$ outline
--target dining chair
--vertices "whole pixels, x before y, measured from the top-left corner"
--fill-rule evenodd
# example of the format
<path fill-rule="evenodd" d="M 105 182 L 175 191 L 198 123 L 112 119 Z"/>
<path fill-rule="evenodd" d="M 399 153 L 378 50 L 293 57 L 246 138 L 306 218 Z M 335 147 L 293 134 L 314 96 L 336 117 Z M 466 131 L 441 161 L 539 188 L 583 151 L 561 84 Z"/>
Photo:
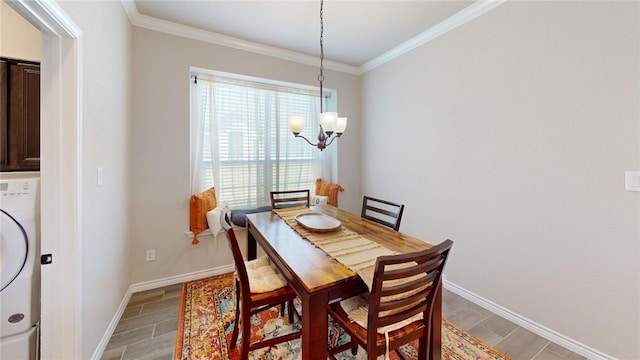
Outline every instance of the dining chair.
<path fill-rule="evenodd" d="M 392 349 L 403 357 L 398 347 L 418 339 L 418 360 L 426 360 L 432 347 L 431 341 L 432 320 L 436 293 L 441 289 L 441 278 L 453 241 L 446 240 L 430 249 L 417 252 L 379 257 L 376 262 L 371 292 L 328 305 L 328 313 L 350 336 L 351 342 L 328 350 L 330 357 L 336 360 L 335 355 L 350 348 L 353 355 L 357 355 L 358 345 L 367 350 L 367 359 L 375 359 L 381 355 L 387 356 Z"/>
<path fill-rule="evenodd" d="M 279 305 L 281 314 L 284 314 L 285 303 L 288 310 L 288 319 L 292 324 L 294 313 L 299 316 L 294 307 L 293 301 L 296 297 L 296 294 L 276 268 L 270 262 L 269 258 L 265 256 L 251 261 L 245 262 L 233 229 L 226 214 L 221 215 L 221 224 L 229 240 L 236 269 L 236 299 L 235 320 L 230 347 L 232 349 L 236 348 L 240 327 L 241 331 L 240 348 L 240 360 L 247 360 L 249 351 L 265 347 L 270 347 L 280 343 L 300 338 L 301 334 L 299 330 L 260 341 L 251 342 L 251 323 L 250 319 L 252 315 Z"/>
<path fill-rule="evenodd" d="M 366 196 L 364 195 L 361 213 L 361 217 L 378 223 L 391 228 L 397 231 L 399 230 L 404 208 L 404 204 L 397 203 Z"/>
<path fill-rule="evenodd" d="M 270 196 L 272 209 L 274 209 L 291 206 L 302 205 L 309 207 L 310 205 L 310 190 L 307 189 L 303 190 L 298 190 L 276 191 L 271 191 Z"/>

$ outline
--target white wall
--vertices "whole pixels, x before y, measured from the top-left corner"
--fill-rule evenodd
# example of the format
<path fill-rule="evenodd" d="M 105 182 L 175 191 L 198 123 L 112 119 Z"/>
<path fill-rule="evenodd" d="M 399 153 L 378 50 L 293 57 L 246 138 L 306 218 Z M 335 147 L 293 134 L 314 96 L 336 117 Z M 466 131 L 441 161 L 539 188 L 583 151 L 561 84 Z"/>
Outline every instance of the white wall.
<path fill-rule="evenodd" d="M 38 29 L 31 24 L 3 1 L 0 4 L 0 56 L 9 58 L 39 62 L 41 58 L 41 35 Z"/>
<path fill-rule="evenodd" d="M 79 299 L 81 305 L 80 334 L 81 358 L 87 359 L 91 357 L 107 329 L 131 283 L 129 253 L 131 246 L 128 230 L 130 218 L 129 208 L 131 140 L 131 85 L 132 81 L 131 34 L 131 25 L 120 2 L 108 1 L 63 1 L 58 4 L 82 30 L 82 62 L 81 85 L 82 97 L 80 147 L 81 226 L 80 233 L 80 265 L 81 291 Z M 103 168 L 104 178 L 102 187 L 97 187 L 96 170 L 99 166 Z"/>
<path fill-rule="evenodd" d="M 190 169 L 189 70 L 190 66 L 316 86 L 318 68 L 202 42 L 135 27 L 134 32 L 133 134 L 131 192 L 131 271 L 133 283 L 155 280 L 231 264 L 232 258 L 227 244 L 221 242 L 215 247 L 210 237 L 202 237 L 199 245 L 193 246 L 185 234 L 189 226 Z M 343 204 L 347 205 L 349 196 L 359 198 L 357 162 L 359 157 L 357 139 L 351 129 L 358 129 L 358 82 L 356 76 L 326 70 L 324 86 L 337 89 L 339 111 L 349 116 L 350 127 L 340 141 L 339 178 L 346 188 Z M 146 249 L 156 249 L 156 261 L 145 262 Z"/>
<path fill-rule="evenodd" d="M 477 19 L 413 51 L 362 76 L 362 192 L 406 203 L 402 231 L 435 243 L 450 237 L 454 242 L 453 253 L 446 272 L 448 280 L 537 323 L 607 355 L 626 360 L 640 359 L 640 193 L 624 192 L 624 170 L 640 170 L 640 10 L 638 2 L 507 2 Z M 382 166 L 390 176 L 380 176 Z M 383 148 L 378 140 L 386 140 Z"/>

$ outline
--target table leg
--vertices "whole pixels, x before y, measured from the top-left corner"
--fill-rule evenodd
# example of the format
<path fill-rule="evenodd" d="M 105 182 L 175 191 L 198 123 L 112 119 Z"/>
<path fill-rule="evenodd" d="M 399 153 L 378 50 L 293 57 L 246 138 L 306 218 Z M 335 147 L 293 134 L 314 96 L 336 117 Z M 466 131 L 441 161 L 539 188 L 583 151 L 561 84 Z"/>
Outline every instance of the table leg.
<path fill-rule="evenodd" d="M 247 254 L 248 260 L 253 260 L 257 258 L 257 245 L 256 240 L 252 233 L 252 228 L 249 222 L 247 222 Z"/>
<path fill-rule="evenodd" d="M 432 322 L 431 343 L 432 345 L 429 354 L 429 360 L 441 360 L 442 332 L 442 283 L 435 295 Z"/>
<path fill-rule="evenodd" d="M 304 294 L 301 296 L 302 304 L 302 335 L 301 348 L 303 360 L 315 359 L 327 360 L 328 330 L 328 316 L 327 312 L 328 296 L 327 292 L 320 292 L 312 295 Z"/>

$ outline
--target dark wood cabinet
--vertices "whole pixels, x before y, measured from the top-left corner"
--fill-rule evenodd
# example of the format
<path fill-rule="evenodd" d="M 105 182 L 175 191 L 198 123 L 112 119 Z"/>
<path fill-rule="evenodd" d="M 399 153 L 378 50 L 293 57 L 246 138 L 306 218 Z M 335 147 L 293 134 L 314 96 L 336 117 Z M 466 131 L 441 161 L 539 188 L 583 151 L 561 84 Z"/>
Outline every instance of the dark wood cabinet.
<path fill-rule="evenodd" d="M 4 58 L 0 58 L 0 74 L 1 78 L 0 89 L 0 171 L 36 171 L 40 169 L 40 67 L 39 63 Z"/>

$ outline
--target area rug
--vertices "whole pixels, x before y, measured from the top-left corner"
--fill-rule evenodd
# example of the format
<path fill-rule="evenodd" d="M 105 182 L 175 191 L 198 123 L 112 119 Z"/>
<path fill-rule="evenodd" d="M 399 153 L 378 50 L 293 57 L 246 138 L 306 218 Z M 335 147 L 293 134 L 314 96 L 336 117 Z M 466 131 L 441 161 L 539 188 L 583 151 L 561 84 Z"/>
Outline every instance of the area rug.
<path fill-rule="evenodd" d="M 176 341 L 175 360 L 228 359 L 237 360 L 239 356 L 239 345 L 230 351 L 230 343 L 234 322 L 235 294 L 233 273 L 230 273 L 188 282 L 183 284 L 180 314 Z M 509 358 L 454 325 L 443 319 L 442 336 L 442 360 L 508 360 Z M 279 316 L 279 308 L 274 308 L 251 317 L 253 341 L 300 329 L 298 321 L 290 325 L 285 317 Z M 261 349 L 248 353 L 251 360 L 295 360 L 301 358 L 300 339 L 269 348 Z M 333 347 L 348 342 L 348 337 L 339 326 L 329 320 L 329 346 Z M 417 359 L 417 341 L 403 347 L 402 351 L 408 359 Z M 337 358 L 349 360 L 366 359 L 366 352 L 361 348 L 354 357 L 348 349 Z M 398 359 L 395 352 L 391 352 L 391 359 Z"/>

